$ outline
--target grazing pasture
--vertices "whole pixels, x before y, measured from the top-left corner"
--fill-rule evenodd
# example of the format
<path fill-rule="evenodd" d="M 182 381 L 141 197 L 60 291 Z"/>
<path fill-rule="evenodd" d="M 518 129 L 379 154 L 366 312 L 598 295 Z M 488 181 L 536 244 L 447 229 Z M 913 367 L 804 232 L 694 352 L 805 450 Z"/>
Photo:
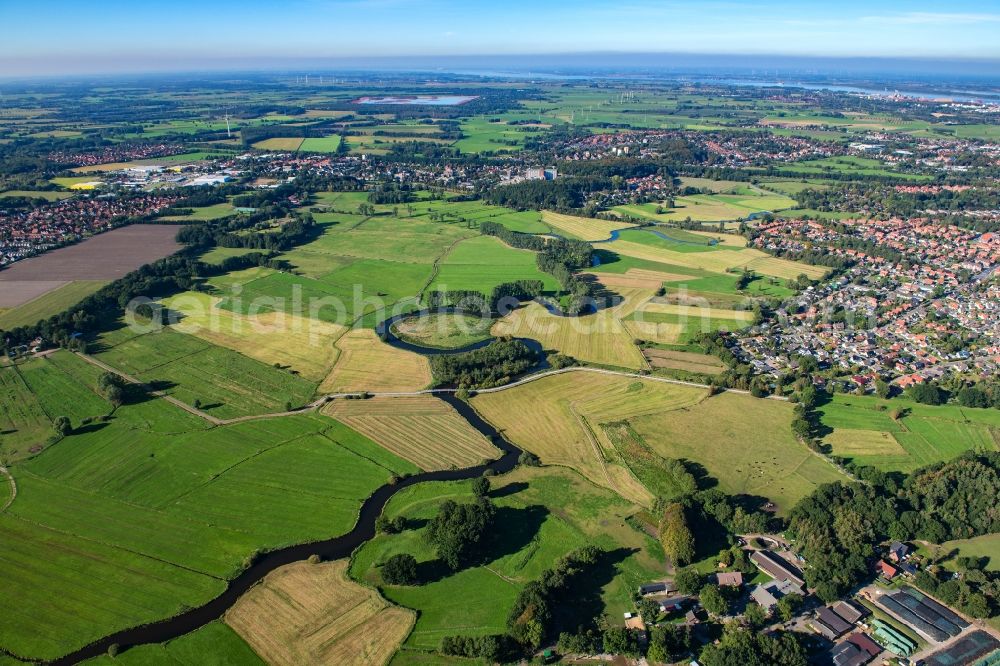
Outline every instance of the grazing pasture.
<path fill-rule="evenodd" d="M 763 400 L 732 393 L 723 393 L 686 408 L 651 412 L 627 419 L 653 450 L 663 457 L 687 460 L 702 465 L 710 476 L 718 480 L 719 488 L 730 495 L 746 494 L 766 497 L 775 503 L 779 514 L 785 515 L 798 500 L 812 492 L 818 485 L 844 478 L 835 467 L 797 441 L 791 433 L 792 405 L 777 400 Z"/>
<path fill-rule="evenodd" d="M 226 202 L 208 206 L 193 208 L 190 214 L 163 217 L 163 220 L 188 222 L 193 221 L 209 221 L 224 218 L 235 214 L 236 210 L 230 203 Z"/>
<path fill-rule="evenodd" d="M 969 449 L 984 451 L 1000 449 L 1000 415 L 995 410 L 966 408 L 955 405 L 929 406 L 898 398 L 884 401 L 871 396 L 834 395 L 830 402 L 818 408 L 822 424 L 833 430 L 824 440 L 831 445 L 834 454 L 887 471 L 909 472 L 926 465 L 951 459 Z"/>
<path fill-rule="evenodd" d="M 487 295 L 499 284 L 519 280 L 540 280 L 546 292 L 559 290 L 559 283 L 551 274 L 542 272 L 537 268 L 535 251 L 511 248 L 495 237 L 479 236 L 458 242 L 439 262 L 437 274 L 428 289 L 460 289 L 477 290 Z"/>
<path fill-rule="evenodd" d="M 335 345 L 340 354 L 336 365 L 320 386 L 320 393 L 356 392 L 415 391 L 428 387 L 432 380 L 430 365 L 426 358 L 414 353 L 395 348 L 381 341 L 372 329 L 354 329 L 342 336 Z"/>
<path fill-rule="evenodd" d="M 632 419 L 645 414 L 660 413 L 672 415 L 699 403 L 707 394 L 707 390 L 652 381 L 584 372 L 573 372 L 543 378 L 515 388 L 494 393 L 478 395 L 471 400 L 475 409 L 519 446 L 539 456 L 543 463 L 572 467 L 593 483 L 610 488 L 631 501 L 647 505 L 652 496 L 627 469 L 608 453 L 614 449 L 599 426 L 603 423 Z"/>
<path fill-rule="evenodd" d="M 571 628 L 598 615 L 612 623 L 633 606 L 632 594 L 637 586 L 662 574 L 662 552 L 652 539 L 625 522 L 635 507 L 606 489 L 595 486 L 570 470 L 555 468 L 520 468 L 509 474 L 492 478 L 492 500 L 498 507 L 496 523 L 485 545 L 483 563 L 454 573 L 447 571 L 418 586 L 381 586 L 384 595 L 393 602 L 418 611 L 417 623 L 401 649 L 404 662 L 421 654 L 418 650 L 436 650 L 445 634 L 484 635 L 506 631 L 506 617 L 519 591 L 565 554 L 590 543 L 607 551 L 606 565 L 579 581 L 561 607 L 566 625 Z M 469 482 L 421 484 L 404 490 L 390 500 L 383 514 L 390 518 L 403 517 L 411 527 L 398 534 L 380 534 L 357 551 L 350 568 L 352 578 L 371 584 L 380 584 L 379 565 L 394 553 L 409 552 L 418 559 L 418 571 L 438 572 L 440 564 L 425 539 L 423 523 L 434 516 L 440 503 L 448 498 L 460 502 L 472 501 Z"/>
<path fill-rule="evenodd" d="M 238 634 L 218 619 L 190 633 L 165 643 L 136 646 L 120 653 L 114 657 L 105 655 L 83 662 L 89 666 L 112 666 L 116 665 L 137 666 L 152 664 L 161 664 L 165 666 L 201 666 L 207 663 L 217 666 L 265 666 L 265 662 L 242 640 Z"/>
<path fill-rule="evenodd" d="M 324 412 L 363 434 L 393 453 L 425 470 L 434 470 L 475 466 L 484 460 L 499 457 L 499 451 L 445 402 L 428 395 L 398 398 L 377 398 L 366 400 L 337 400 L 326 406 Z"/>
<path fill-rule="evenodd" d="M 31 658 L 54 658 L 98 637 L 135 624 L 159 619 L 214 598 L 255 552 L 295 543 L 331 537 L 351 529 L 362 501 L 392 476 L 417 470 L 346 426 L 318 414 L 266 419 L 207 429 L 205 422 L 160 399 L 119 407 L 111 420 L 93 427 L 81 428 L 30 461 L 13 468 L 18 482 L 18 498 L 0 518 L 0 537 L 5 545 L 0 572 L 18 598 L 17 608 L 0 617 L 0 647 Z"/>
<path fill-rule="evenodd" d="M 133 336 L 109 346 L 106 335 L 99 339 L 107 348 L 97 354 L 98 358 L 111 366 L 144 382 L 158 384 L 167 393 L 189 404 L 200 401 L 203 410 L 221 418 L 231 418 L 253 414 L 284 411 L 286 401 L 297 407 L 306 404 L 312 396 L 316 385 L 303 378 L 270 366 L 231 350 L 210 343 L 191 335 L 165 328 L 159 331 Z"/>
<path fill-rule="evenodd" d="M 271 573 L 242 597 L 225 615 L 224 620 L 271 666 L 297 666 L 301 664 L 338 664 L 358 663 L 382 665 L 387 663 L 410 631 L 416 615 L 413 611 L 389 604 L 374 590 L 347 579 L 348 560 L 339 560 L 320 564 L 301 562 L 285 566 Z"/>

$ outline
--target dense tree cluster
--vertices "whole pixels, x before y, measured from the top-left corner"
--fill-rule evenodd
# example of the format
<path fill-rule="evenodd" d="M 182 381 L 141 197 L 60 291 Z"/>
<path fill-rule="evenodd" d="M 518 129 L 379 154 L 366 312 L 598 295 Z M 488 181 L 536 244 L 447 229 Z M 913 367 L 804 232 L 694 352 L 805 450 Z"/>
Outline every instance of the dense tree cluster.
<path fill-rule="evenodd" d="M 699 661 L 706 666 L 805 666 L 808 662 L 805 650 L 793 634 L 781 632 L 763 634 L 734 623 L 726 626 L 721 639 L 715 644 L 707 645 L 701 652 Z"/>
<path fill-rule="evenodd" d="M 506 338 L 502 338 L 485 347 L 464 353 L 436 355 L 430 358 L 431 368 L 435 378 L 441 384 L 452 385 L 462 388 L 488 388 L 508 383 L 510 379 L 527 371 L 536 365 L 539 359 L 537 353 L 520 340 Z"/>
<path fill-rule="evenodd" d="M 434 518 L 429 522 L 426 533 L 428 541 L 435 546 L 438 556 L 453 570 L 457 570 L 473 561 L 480 555 L 482 542 L 493 522 L 496 512 L 494 505 L 487 499 L 481 498 L 472 503 L 460 504 L 450 500 L 443 502 Z"/>

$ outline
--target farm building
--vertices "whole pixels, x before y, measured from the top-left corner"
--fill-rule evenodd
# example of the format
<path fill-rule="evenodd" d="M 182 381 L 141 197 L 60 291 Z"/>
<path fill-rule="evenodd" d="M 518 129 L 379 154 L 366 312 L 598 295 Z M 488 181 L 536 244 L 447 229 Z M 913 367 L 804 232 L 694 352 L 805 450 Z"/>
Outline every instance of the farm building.
<path fill-rule="evenodd" d="M 750 560 L 762 571 L 776 580 L 792 582 L 799 587 L 804 587 L 805 583 L 799 572 L 771 552 L 764 550 L 751 552 Z"/>
<path fill-rule="evenodd" d="M 830 652 L 830 659 L 834 666 L 862 666 L 868 663 L 882 652 L 882 648 L 863 633 L 854 633 L 845 641 L 832 648 Z"/>
<path fill-rule="evenodd" d="M 715 575 L 717 585 L 722 586 L 737 587 L 741 587 L 743 583 L 743 576 L 741 572 L 723 572 Z"/>
<path fill-rule="evenodd" d="M 642 596 L 647 596 L 659 594 L 669 594 L 676 591 L 676 587 L 672 581 L 656 581 L 658 582 L 649 583 L 639 586 L 638 593 Z"/>
<path fill-rule="evenodd" d="M 867 614 L 867 610 L 860 607 L 848 601 L 839 601 L 831 606 L 832 610 L 839 616 L 847 622 L 852 624 L 856 623 Z"/>
<path fill-rule="evenodd" d="M 851 629 L 851 624 L 847 622 L 838 615 L 829 607 L 823 607 L 817 610 L 815 619 L 812 623 L 813 628 L 819 633 L 829 640 L 834 640 Z"/>
<path fill-rule="evenodd" d="M 770 611 L 775 606 L 781 598 L 790 594 L 802 594 L 802 587 L 790 581 L 779 581 L 775 580 L 765 584 L 757 586 L 751 593 L 753 600 L 766 610 Z"/>

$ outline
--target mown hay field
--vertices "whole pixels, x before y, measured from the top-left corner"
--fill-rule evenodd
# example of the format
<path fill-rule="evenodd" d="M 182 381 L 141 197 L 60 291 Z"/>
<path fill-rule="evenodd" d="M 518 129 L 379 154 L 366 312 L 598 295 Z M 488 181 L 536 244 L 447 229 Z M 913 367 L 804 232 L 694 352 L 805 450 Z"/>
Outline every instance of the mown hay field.
<path fill-rule="evenodd" d="M 718 480 L 720 489 L 729 494 L 748 494 L 766 497 L 777 504 L 779 514 L 785 515 L 798 500 L 812 492 L 818 485 L 844 478 L 835 467 L 797 441 L 791 432 L 792 405 L 778 400 L 763 400 L 735 393 L 723 393 L 682 409 L 652 412 L 628 420 L 653 450 L 664 457 L 690 460 L 703 466 L 709 475 Z"/>
<path fill-rule="evenodd" d="M 548 211 L 542 211 L 542 221 L 554 228 L 557 232 L 561 232 L 569 237 L 587 241 L 603 241 L 608 239 L 614 230 L 629 228 L 636 225 L 626 223 L 574 216 Z"/>
<path fill-rule="evenodd" d="M 496 337 L 505 335 L 537 339 L 545 349 L 552 349 L 581 360 L 605 365 L 636 369 L 645 367 L 645 361 L 634 342 L 634 337 L 621 321 L 641 301 L 649 296 L 649 291 L 620 289 L 625 300 L 617 306 L 601 310 L 593 314 L 577 317 L 563 317 L 550 313 L 540 304 L 532 303 L 516 310 L 497 322 L 491 331 Z"/>
<path fill-rule="evenodd" d="M 336 365 L 320 386 L 320 392 L 331 393 L 363 391 L 376 392 L 409 392 L 426 388 L 432 380 L 429 361 L 421 355 L 395 348 L 381 341 L 372 329 L 355 329 L 348 332 L 336 342 L 336 346 L 340 353 Z"/>
<path fill-rule="evenodd" d="M 666 368 L 706 374 L 717 374 L 725 370 L 726 366 L 718 359 L 712 356 L 688 352 L 650 348 L 643 351 L 650 364 L 655 368 Z"/>
<path fill-rule="evenodd" d="M 308 380 L 319 382 L 327 377 L 339 353 L 334 343 L 348 330 L 342 326 L 292 314 L 272 311 L 243 315 L 216 307 L 222 299 L 199 292 L 185 292 L 163 300 L 164 307 L 181 315 L 179 321 L 173 328 L 179 332 L 190 334 L 213 344 L 228 348 L 269 365 L 276 364 L 289 367 Z"/>
<path fill-rule="evenodd" d="M 517 445 L 539 456 L 544 463 L 562 465 L 575 469 L 593 483 L 612 489 L 631 501 L 647 505 L 652 496 L 625 467 L 614 462 L 616 458 L 606 452 L 614 449 L 598 425 L 608 422 L 625 420 L 651 413 L 672 413 L 696 404 L 705 398 L 707 391 L 699 388 L 584 371 L 573 371 L 536 380 L 515 388 L 492 393 L 482 393 L 471 399 L 475 409 Z"/>
<path fill-rule="evenodd" d="M 499 451 L 445 402 L 431 396 L 421 396 L 359 400 L 337 400 L 327 405 L 323 411 L 379 444 L 395 455 L 411 462 L 424 470 L 434 470 L 474 466 L 484 460 L 498 457 Z"/>
<path fill-rule="evenodd" d="M 264 150 L 284 151 L 293 152 L 297 151 L 303 142 L 303 138 L 299 137 L 274 137 L 253 144 L 253 148 Z"/>
<path fill-rule="evenodd" d="M 271 573 L 242 597 L 225 615 L 224 620 L 269 664 L 277 666 L 365 664 L 380 665 L 387 663 L 411 630 L 417 616 L 413 611 L 390 604 L 374 590 L 347 579 L 348 560 L 339 560 L 320 564 L 301 562 L 285 566 Z"/>

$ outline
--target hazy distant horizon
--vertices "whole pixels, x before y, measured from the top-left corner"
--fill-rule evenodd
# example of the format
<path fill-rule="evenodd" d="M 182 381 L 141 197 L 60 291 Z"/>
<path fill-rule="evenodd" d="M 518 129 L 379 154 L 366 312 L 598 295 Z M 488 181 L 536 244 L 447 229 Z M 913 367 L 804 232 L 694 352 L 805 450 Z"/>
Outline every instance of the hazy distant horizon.
<path fill-rule="evenodd" d="M 7 2 L 0 13 L 8 29 L 0 46 L 0 76 L 228 69 L 272 69 L 333 60 L 357 61 L 414 60 L 517 58 L 559 58 L 569 54 L 604 54 L 613 60 L 624 54 L 701 54 L 701 58 L 727 57 L 731 60 L 751 57 L 915 59 L 960 62 L 979 70 L 1000 71 L 1000 0 L 952 0 L 946 7 L 930 0 L 842 0 L 835 5 L 784 0 L 742 3 L 731 0 L 706 0 L 694 3 L 677 0 L 565 0 L 508 0 L 503 3 L 466 3 L 455 0 L 289 0 L 280 4 L 257 0 L 217 0 L 212 3 L 178 0 L 167 3 L 136 3 L 125 0 L 97 0 L 87 3 L 52 3 L 51 11 L 39 11 L 38 4 Z"/>
<path fill-rule="evenodd" d="M 938 83 L 966 81 L 1000 85 L 1000 59 L 952 58 L 856 58 L 752 54 L 645 52 L 564 53 L 312 58 L 262 57 L 226 58 L 173 58 L 156 63 L 124 62 L 119 58 L 86 58 L 67 65 L 44 59 L 16 59 L 0 57 L 0 81 L 40 78 L 76 78 L 116 76 L 175 75 L 273 74 L 287 72 L 318 74 L 380 72 L 410 73 L 544 75 L 560 74 L 583 76 L 696 76 L 752 76 L 762 79 L 800 78 L 805 81 L 863 78 Z"/>

